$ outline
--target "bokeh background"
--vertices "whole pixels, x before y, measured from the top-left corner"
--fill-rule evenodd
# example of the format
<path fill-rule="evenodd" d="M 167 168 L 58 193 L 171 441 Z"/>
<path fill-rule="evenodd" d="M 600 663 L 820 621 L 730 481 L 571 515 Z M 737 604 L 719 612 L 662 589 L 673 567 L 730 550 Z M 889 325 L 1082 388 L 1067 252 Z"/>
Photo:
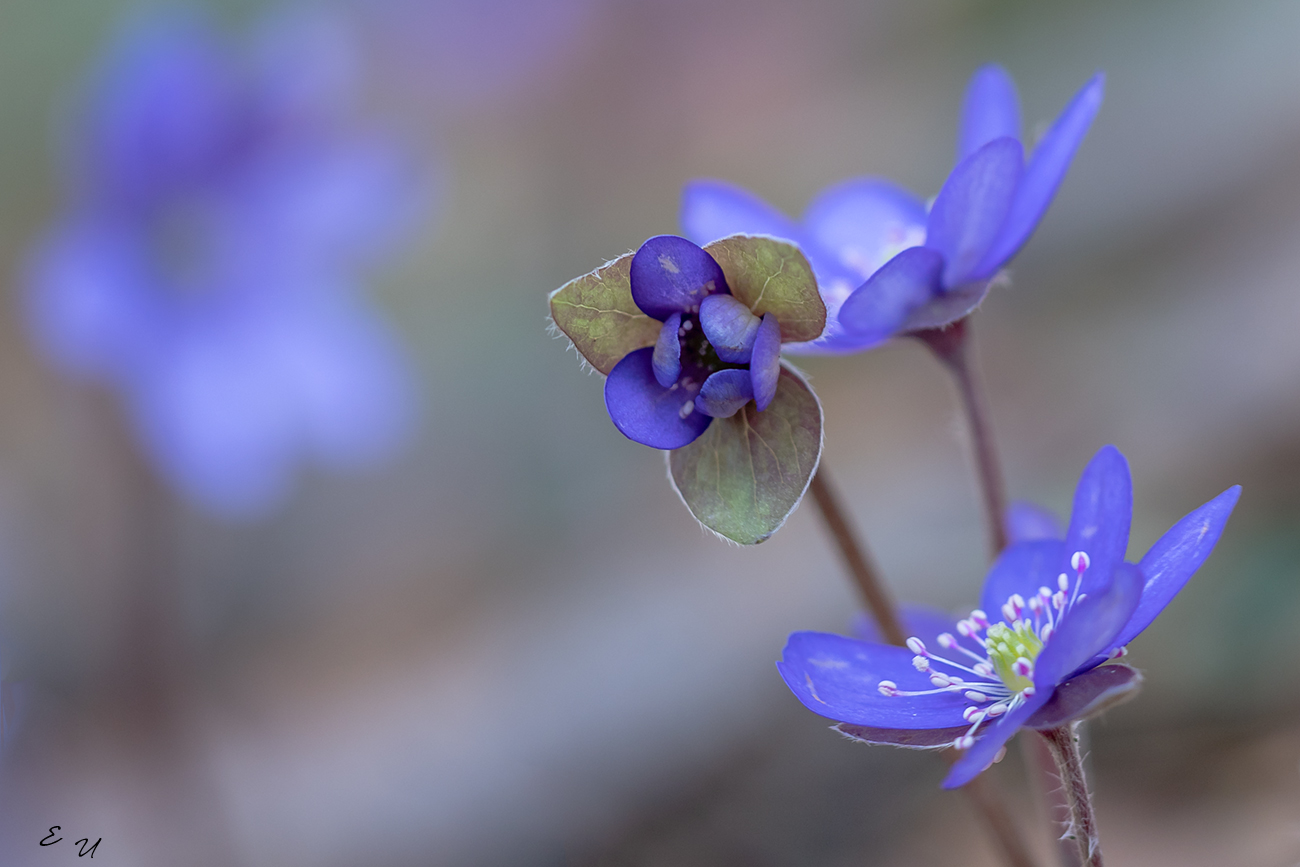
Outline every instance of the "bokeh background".
<path fill-rule="evenodd" d="M 1130 654 L 1148 678 L 1142 696 L 1087 728 L 1104 847 L 1114 865 L 1292 865 L 1300 862 L 1300 109 L 1300 7 L 1288 0 L 1103 0 L 1097 3 L 669 0 L 358 0 L 331 5 L 359 41 L 365 82 L 356 122 L 398 135 L 430 179 L 424 211 L 400 247 L 364 272 L 367 293 L 404 343 L 418 387 L 418 431 L 389 461 L 360 473 L 301 467 L 288 498 L 254 520 L 216 516 L 179 495 L 152 469 L 113 389 L 63 375 L 38 352 L 21 311 L 24 262 L 65 205 L 65 134 L 90 75 L 123 28 L 173 6 L 116 0 L 6 0 L 0 8 L 0 351 L 0 650 L 7 701 L 0 799 L 0 862 L 17 865 L 68 863 L 78 838 L 103 839 L 94 858 L 109 865 L 800 865 L 998 863 L 963 799 L 936 788 L 944 769 L 937 757 L 844 742 L 790 696 L 772 666 L 790 630 L 845 630 L 857 604 L 825 532 L 806 506 L 767 544 L 739 551 L 701 532 L 665 482 L 662 456 L 620 437 L 605 415 L 600 384 L 546 328 L 546 292 L 657 234 L 675 230 L 679 187 L 697 175 L 727 178 L 795 214 L 826 184 L 855 175 L 882 174 L 932 196 L 952 163 L 957 107 L 970 72 L 995 59 L 1017 78 L 1027 122 L 1045 124 L 1098 67 L 1108 73 L 1106 102 L 1042 228 L 973 321 L 1011 492 L 1065 512 L 1076 475 L 1097 447 L 1112 441 L 1129 456 L 1136 480 L 1135 557 L 1178 517 L 1235 482 L 1246 490 L 1216 554 Z M 904 341 L 861 356 L 803 361 L 826 408 L 826 463 L 897 596 L 960 610 L 972 604 L 985 562 L 979 505 L 949 384 L 921 347 Z M 1023 755 L 1016 749 L 992 771 L 1048 864 L 1051 830 Z M 246 0 L 196 7 L 232 42 L 265 17 L 271 5 Z M 66 841 L 37 846 L 53 824 Z"/>

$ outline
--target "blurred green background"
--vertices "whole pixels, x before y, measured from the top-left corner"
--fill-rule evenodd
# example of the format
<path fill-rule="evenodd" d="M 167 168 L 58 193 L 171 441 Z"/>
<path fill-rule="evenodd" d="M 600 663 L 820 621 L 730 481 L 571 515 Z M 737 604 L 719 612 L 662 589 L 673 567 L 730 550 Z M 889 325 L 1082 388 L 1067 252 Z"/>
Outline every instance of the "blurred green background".
<path fill-rule="evenodd" d="M 24 716 L 6 754 L 0 796 L 0 861 L 24 865 L 67 861 L 72 848 L 36 846 L 55 823 L 67 839 L 103 838 L 96 860 L 112 865 L 788 865 L 997 863 L 963 801 L 941 790 L 937 757 L 848 744 L 794 701 L 772 666 L 790 630 L 846 628 L 856 605 L 828 538 L 808 507 L 762 547 L 738 551 L 701 532 L 665 482 L 662 456 L 622 438 L 607 420 L 598 379 L 546 332 L 546 292 L 675 225 L 681 183 L 705 175 L 740 183 L 792 214 L 828 183 L 859 174 L 889 175 L 924 197 L 934 194 L 951 166 L 958 106 L 970 72 L 995 60 L 1016 76 L 1029 128 L 1047 122 L 1096 68 L 1108 73 L 1106 102 L 1044 224 L 973 322 L 1012 495 L 1066 511 L 1075 478 L 1096 448 L 1112 441 L 1129 456 L 1135 479 L 1134 558 L 1178 517 L 1235 482 L 1246 490 L 1215 556 L 1130 653 L 1147 678 L 1143 696 L 1088 727 L 1103 844 L 1115 865 L 1289 865 L 1300 862 L 1300 54 L 1300 5 L 1285 0 L 1101 2 L 614 0 L 495 4 L 477 19 L 451 1 L 421 4 L 400 48 L 366 3 L 345 5 L 368 41 L 370 118 L 404 132 L 442 179 L 439 203 L 408 252 L 374 276 L 373 292 L 417 357 L 425 407 L 419 440 L 381 471 L 358 477 L 307 475 L 287 509 L 261 524 L 222 524 L 174 502 L 141 465 L 113 394 L 65 381 L 35 358 L 12 303 L 0 306 L 0 641 L 6 677 L 24 685 Z M 861 356 L 801 361 L 826 407 L 826 461 L 897 597 L 967 610 L 976 596 L 986 557 L 978 503 L 950 385 L 919 345 L 901 342 Z M 60 207 L 56 129 L 73 93 L 124 17 L 158 6 L 105 0 L 6 0 L 0 10 L 0 269 L 14 289 L 23 255 Z M 164 601 L 173 633 L 166 690 L 134 690 L 123 650 L 138 638 L 138 608 Z M 1018 750 L 992 771 L 1048 858 L 1049 828 Z M 265 5 L 247 0 L 211 5 L 214 18 L 237 34 Z"/>

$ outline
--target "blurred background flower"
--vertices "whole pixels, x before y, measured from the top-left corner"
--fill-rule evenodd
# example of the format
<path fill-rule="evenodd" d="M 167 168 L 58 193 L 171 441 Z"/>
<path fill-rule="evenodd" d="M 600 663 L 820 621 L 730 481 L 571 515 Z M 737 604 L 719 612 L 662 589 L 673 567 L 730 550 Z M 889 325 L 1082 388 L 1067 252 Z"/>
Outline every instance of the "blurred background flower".
<path fill-rule="evenodd" d="M 390 327 L 365 303 L 356 270 L 387 250 L 420 205 L 420 181 L 389 136 L 350 129 L 357 69 L 350 32 L 323 12 L 294 11 L 263 22 L 250 45 L 229 44 L 198 16 L 175 14 L 137 20 L 121 34 L 92 76 L 83 115 L 73 121 L 68 139 L 70 187 L 64 215 L 40 244 L 29 269 L 27 304 L 33 336 L 42 351 L 68 372 L 110 382 L 122 390 L 137 432 L 157 468 L 187 497 L 214 511 L 238 516 L 263 512 L 284 500 L 295 465 L 306 455 L 332 466 L 360 465 L 388 455 L 410 432 L 415 394 L 403 353 Z"/>
<path fill-rule="evenodd" d="M 942 762 L 840 740 L 792 698 L 773 666 L 793 630 L 845 631 L 857 606 L 812 511 L 801 508 L 769 543 L 741 552 L 704 537 L 663 480 L 663 458 L 611 429 L 598 386 L 545 331 L 545 292 L 675 225 L 682 184 L 693 177 L 725 177 L 791 214 L 836 180 L 871 173 L 926 191 L 951 168 L 962 87 L 983 62 L 1001 62 L 1020 84 L 1026 141 L 1097 68 L 1107 70 L 1107 100 L 1033 241 L 973 320 L 1011 494 L 1066 513 L 1076 468 L 1108 441 L 1125 451 L 1139 480 L 1131 552 L 1140 555 L 1191 505 L 1239 481 L 1245 492 L 1217 552 L 1126 658 L 1147 676 L 1142 696 L 1090 726 L 1092 774 L 1107 853 L 1116 864 L 1290 864 L 1300 860 L 1294 825 L 1300 805 L 1300 375 L 1300 247 L 1300 8 L 1282 0 L 1045 4 L 1008 0 L 733 2 L 640 1 L 593 4 L 568 39 L 538 40 L 540 63 L 500 90 L 463 100 L 441 96 L 439 77 L 394 79 L 378 28 L 360 23 L 362 69 L 384 68 L 356 92 L 362 116 L 407 137 L 416 162 L 440 166 L 440 218 L 413 227 L 413 243 L 354 271 L 406 344 L 425 415 L 408 447 L 360 478 L 299 470 L 294 495 L 263 522 L 230 524 L 150 499 L 130 433 L 100 390 L 79 387 L 32 352 L 18 279 L 0 313 L 0 637 L 11 673 L 32 687 L 25 720 L 6 757 L 0 807 L 0 862 L 24 866 L 71 854 L 35 846 L 51 823 L 103 838 L 95 864 L 190 864 L 221 833 L 227 865 L 880 865 L 993 860 L 959 799 L 938 791 Z M 967 605 L 986 568 L 980 511 L 945 374 L 919 345 L 901 341 L 858 356 L 803 361 L 826 411 L 825 459 L 897 596 L 946 609 Z M 0 14 L 0 273 L 21 275 L 31 243 L 65 215 L 79 185 L 50 146 L 50 114 L 145 0 L 11 0 Z M 171 695 L 175 736 L 165 753 L 106 675 L 141 603 L 133 579 L 149 563 L 178 596 L 171 620 L 185 649 Z M 259 0 L 204 3 L 222 45 L 237 44 L 269 11 Z M 1017 749 L 989 773 L 1034 820 Z M 495 26 L 465 31 L 464 53 L 491 61 L 503 33 Z M 165 812 L 143 794 L 191 792 L 191 811 Z M 179 754 L 194 772 L 167 788 L 157 781 Z M 545 3 L 519 4 L 521 20 L 544 18 Z"/>

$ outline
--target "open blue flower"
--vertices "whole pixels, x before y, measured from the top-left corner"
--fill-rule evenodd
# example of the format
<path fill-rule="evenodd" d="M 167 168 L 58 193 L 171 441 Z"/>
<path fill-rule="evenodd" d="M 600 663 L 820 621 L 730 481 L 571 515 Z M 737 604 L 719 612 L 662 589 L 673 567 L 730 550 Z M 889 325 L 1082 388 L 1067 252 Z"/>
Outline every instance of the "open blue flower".
<path fill-rule="evenodd" d="M 1233 487 L 1178 521 L 1136 565 L 1124 562 L 1131 518 L 1131 481 L 1126 459 L 1110 445 L 1093 457 L 1076 488 L 1072 517 L 1064 538 L 1033 538 L 1013 544 L 994 563 L 985 581 L 980 607 L 960 621 L 927 609 L 908 609 L 904 619 L 912 635 L 906 648 L 824 633 L 802 632 L 791 634 L 778 667 L 785 682 L 806 707 L 840 722 L 839 730 L 860 740 L 922 748 L 952 746 L 965 751 L 944 782 L 945 788 L 963 785 L 992 763 L 1007 740 L 1022 726 L 1047 730 L 1088 715 L 1136 689 L 1141 677 L 1127 666 L 1102 664 L 1125 654 L 1127 645 L 1150 624 L 1209 556 L 1239 496 L 1240 487 Z"/>
<path fill-rule="evenodd" d="M 714 418 L 730 418 L 752 399 L 760 412 L 767 409 L 775 397 L 780 369 L 781 330 L 775 313 L 769 312 L 758 318 L 744 303 L 733 297 L 721 267 L 708 252 L 684 238 L 664 234 L 647 240 L 631 259 L 630 276 L 632 299 L 643 313 L 663 323 L 654 346 L 630 351 L 610 372 L 605 384 L 605 400 L 609 415 L 620 431 L 632 440 L 659 449 L 675 449 L 687 445 L 702 435 Z"/>
<path fill-rule="evenodd" d="M 227 45 L 196 17 L 165 15 L 129 27 L 96 72 L 68 146 L 70 187 L 65 211 L 39 244 L 26 269 L 26 313 L 34 343 L 54 364 L 73 375 L 112 384 L 122 392 L 134 424 L 156 468 L 187 498 L 223 515 L 262 513 L 285 496 L 296 465 L 309 456 L 335 468 L 365 464 L 389 454 L 412 427 L 414 394 L 409 366 L 396 336 L 364 298 L 356 274 L 407 228 L 420 205 L 420 183 L 394 140 L 351 128 L 356 60 L 346 28 L 327 14 L 301 11 L 268 19 L 247 47 Z"/>
<path fill-rule="evenodd" d="M 887 181 L 871 178 L 850 180 L 827 189 L 811 203 L 799 224 L 745 191 L 720 181 L 700 180 L 684 188 L 681 221 L 686 235 L 701 244 L 735 232 L 770 234 L 799 244 L 815 269 L 828 311 L 827 331 L 817 340 L 787 347 L 795 353 L 849 353 L 871 348 L 898 334 L 950 324 L 973 312 L 987 294 L 990 281 L 1026 242 L 1045 213 L 1101 103 L 1104 77 L 1099 73 L 1078 92 L 1027 158 L 1020 136 L 1020 114 L 1015 86 L 1005 70 L 991 65 L 977 71 L 967 90 L 959 132 L 958 161 L 929 210 L 921 200 Z"/>

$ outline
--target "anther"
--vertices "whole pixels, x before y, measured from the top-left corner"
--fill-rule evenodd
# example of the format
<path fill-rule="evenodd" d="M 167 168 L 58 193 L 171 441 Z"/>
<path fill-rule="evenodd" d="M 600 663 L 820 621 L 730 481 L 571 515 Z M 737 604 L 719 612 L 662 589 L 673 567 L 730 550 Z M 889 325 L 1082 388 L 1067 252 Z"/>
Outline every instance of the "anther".
<path fill-rule="evenodd" d="M 981 661 L 973 666 L 973 670 L 978 674 L 984 677 L 990 677 L 994 674 L 995 670 L 992 665 Z"/>
<path fill-rule="evenodd" d="M 985 612 L 979 609 L 974 609 L 970 615 L 970 620 L 976 624 L 982 629 L 989 627 L 990 623 Z"/>
<path fill-rule="evenodd" d="M 1036 691 L 1035 687 L 1029 686 L 1024 689 L 1021 694 L 1026 698 L 1032 697 Z"/>
<path fill-rule="evenodd" d="M 977 718 L 981 721 L 985 715 L 985 711 L 975 707 L 967 707 L 963 712 L 963 717 L 968 722 L 976 722 Z"/>
<path fill-rule="evenodd" d="M 1122 646 L 1112 650 L 1108 655 L 1110 659 L 1115 659 L 1123 657 L 1127 655 L 1128 651 L 1126 646 Z"/>
<path fill-rule="evenodd" d="M 1088 554 L 1082 551 L 1078 551 L 1073 554 L 1071 561 L 1072 568 L 1079 572 L 1086 571 L 1090 565 L 1090 559 Z"/>
<path fill-rule="evenodd" d="M 962 620 L 957 623 L 957 631 L 964 637 L 972 637 L 976 630 L 975 630 L 970 622 L 966 620 Z"/>
<path fill-rule="evenodd" d="M 1063 592 L 1068 591 L 1069 587 L 1069 579 L 1065 573 L 1061 573 L 1058 577 L 1057 582 L 1059 590 Z"/>
<path fill-rule="evenodd" d="M 1045 644 L 1054 632 L 1053 627 L 1049 624 L 1044 626 L 1040 633 L 1040 638 Z"/>
<path fill-rule="evenodd" d="M 952 679 L 945 675 L 936 672 L 931 674 L 930 680 L 933 685 L 937 687 L 947 687 L 952 685 Z"/>
<path fill-rule="evenodd" d="M 917 655 L 913 658 L 912 663 L 916 670 L 922 672 L 930 671 L 930 665 L 929 661 L 926 657 Z"/>
<path fill-rule="evenodd" d="M 986 709 L 986 713 L 991 717 L 999 716 L 1007 712 L 1008 708 L 1007 704 L 999 702 Z"/>
<path fill-rule="evenodd" d="M 923 656 L 928 655 L 924 642 L 916 637 L 911 637 L 906 640 L 906 645 L 912 652 Z"/>
<path fill-rule="evenodd" d="M 1018 675 L 1022 677 L 1028 677 L 1032 674 L 1033 666 L 1030 660 L 1022 656 L 1016 659 L 1012 666 L 1013 671 Z"/>
<path fill-rule="evenodd" d="M 949 633 L 941 633 L 937 639 L 940 646 L 946 649 L 956 646 L 957 642 L 953 635 Z"/>
<path fill-rule="evenodd" d="M 881 680 L 878 686 L 878 690 L 882 695 L 892 697 L 898 694 L 897 684 L 889 680 Z"/>
<path fill-rule="evenodd" d="M 974 745 L 975 740 L 971 735 L 966 735 L 957 738 L 952 745 L 957 749 L 962 750 L 968 749 Z"/>
<path fill-rule="evenodd" d="M 983 702 L 988 701 L 988 697 L 982 693 L 974 690 L 970 690 L 963 693 L 968 700 L 975 702 Z"/>
<path fill-rule="evenodd" d="M 684 419 L 691 415 L 695 408 L 693 401 L 688 401 L 683 403 L 679 410 L 679 416 Z"/>

